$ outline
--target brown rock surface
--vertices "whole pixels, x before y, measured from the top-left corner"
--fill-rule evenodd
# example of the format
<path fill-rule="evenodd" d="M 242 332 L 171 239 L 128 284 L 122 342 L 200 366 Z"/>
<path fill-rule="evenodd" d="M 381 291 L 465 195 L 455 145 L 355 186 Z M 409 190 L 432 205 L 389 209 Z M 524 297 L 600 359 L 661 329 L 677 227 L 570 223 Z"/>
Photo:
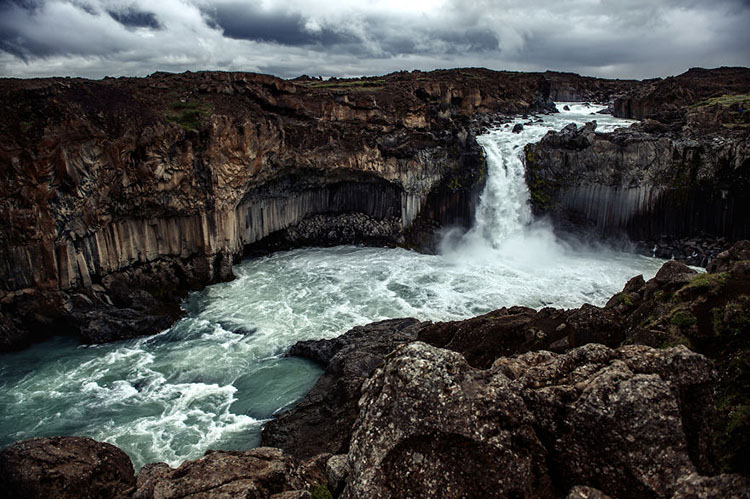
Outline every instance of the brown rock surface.
<path fill-rule="evenodd" d="M 616 497 L 670 497 L 679 478 L 694 471 L 681 421 L 679 393 L 685 393 L 710 381 L 715 374 L 709 360 L 682 347 L 660 351 L 638 345 L 614 350 L 593 343 L 560 356 L 549 352 L 532 352 L 519 356 L 498 359 L 491 369 L 482 371 L 471 368 L 460 355 L 417 342 L 397 348 L 363 388 L 360 416 L 355 425 L 349 454 L 350 476 L 343 497 L 440 496 L 522 496 L 549 497 L 561 490 L 584 484 Z M 503 470 L 493 474 L 486 470 Z"/>
<path fill-rule="evenodd" d="M 133 497 L 142 499 L 246 497 L 259 499 L 286 492 L 293 494 L 279 497 L 306 497 L 300 489 L 309 488 L 312 483 L 325 483 L 325 458 L 306 466 L 285 455 L 278 449 L 260 447 L 247 452 L 233 451 L 209 451 L 203 458 L 185 462 L 175 470 L 162 463 L 144 467 L 138 477 L 138 487 Z"/>
<path fill-rule="evenodd" d="M 23 498 L 39 498 L 46 497 L 78 499 L 127 497 L 131 494 L 136 483 L 133 467 L 129 457 L 120 449 L 110 444 L 98 442 L 89 438 L 77 437 L 50 437 L 21 441 L 3 449 L 0 455 L 0 489 L 4 497 Z"/>

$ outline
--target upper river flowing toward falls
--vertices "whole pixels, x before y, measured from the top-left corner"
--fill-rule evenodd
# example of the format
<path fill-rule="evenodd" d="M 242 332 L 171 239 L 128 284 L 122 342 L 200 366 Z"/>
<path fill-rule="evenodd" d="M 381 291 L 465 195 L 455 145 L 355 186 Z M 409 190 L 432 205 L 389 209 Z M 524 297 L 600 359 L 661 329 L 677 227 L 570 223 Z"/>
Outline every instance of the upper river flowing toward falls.
<path fill-rule="evenodd" d="M 520 153 L 526 143 L 538 141 L 548 130 L 597 119 L 599 132 L 629 124 L 607 115 L 591 115 L 600 108 L 570 104 L 571 111 L 543 117 L 543 122 L 527 125 L 519 135 L 511 132 L 512 124 L 479 137 L 487 156 L 488 176 L 474 228 L 465 234 L 447 234 L 440 255 L 426 255 L 407 250 L 348 246 L 288 251 L 242 262 L 233 268 L 238 279 L 191 294 L 184 304 L 187 316 L 156 336 L 96 346 L 79 346 L 73 339 L 57 338 L 17 353 L 0 355 L 0 448 L 20 439 L 57 435 L 82 435 L 116 444 L 130 455 L 137 469 L 147 462 L 165 461 L 172 465 L 200 456 L 208 449 L 248 449 L 259 444 L 262 423 L 304 396 L 323 371 L 306 360 L 283 357 L 286 350 L 297 340 L 335 337 L 354 326 L 388 318 L 407 317 L 436 321 L 466 318 L 510 305 L 576 307 L 586 302 L 601 305 L 637 273 L 651 278 L 662 264 L 660 260 L 594 247 L 573 247 L 558 241 L 546 225 L 532 222 Z"/>

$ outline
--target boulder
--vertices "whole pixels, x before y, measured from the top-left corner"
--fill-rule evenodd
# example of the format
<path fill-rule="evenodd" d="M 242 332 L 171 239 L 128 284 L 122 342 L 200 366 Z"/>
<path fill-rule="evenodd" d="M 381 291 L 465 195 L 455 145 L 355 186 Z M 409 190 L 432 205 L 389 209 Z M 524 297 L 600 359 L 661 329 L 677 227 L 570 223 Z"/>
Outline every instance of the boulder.
<path fill-rule="evenodd" d="M 278 449 L 260 447 L 247 452 L 235 451 L 210 451 L 202 458 L 182 463 L 178 468 L 173 469 L 162 463 L 144 467 L 138 478 L 138 487 L 133 496 L 134 499 L 158 499 L 196 497 L 227 497 L 266 498 L 278 493 L 295 492 L 290 497 L 305 497 L 302 491 L 313 483 L 325 483 L 324 469 L 302 465 Z"/>
<path fill-rule="evenodd" d="M 423 324 L 414 319 L 394 319 L 354 328 L 340 337 L 329 340 L 307 341 L 298 343 L 292 347 L 291 352 L 317 361 L 326 366 L 325 372 L 302 402 L 289 411 L 266 424 L 262 434 L 262 445 L 279 447 L 301 459 L 306 459 L 324 452 L 335 454 L 347 453 L 353 424 L 358 414 L 357 402 L 362 384 L 383 361 L 386 355 L 399 345 L 414 340 Z"/>
<path fill-rule="evenodd" d="M 490 369 L 478 370 L 469 366 L 461 355 L 417 342 L 399 347 L 364 385 L 349 454 L 349 481 L 343 497 L 511 495 L 549 497 L 583 484 L 615 497 L 671 496 L 679 479 L 694 472 L 681 417 L 681 399 L 712 380 L 715 374 L 709 360 L 682 347 L 660 350 L 642 346 L 627 346 L 615 350 L 593 343 L 561 355 L 542 351 L 498 359 Z"/>
<path fill-rule="evenodd" d="M 362 411 L 356 424 L 349 454 L 350 478 L 342 497 L 475 497 L 500 496 L 535 497 L 552 495 L 552 483 L 545 465 L 546 451 L 534 431 L 532 416 L 505 377 L 494 378 L 490 372 L 472 369 L 460 354 L 416 342 L 396 349 L 383 368 L 364 384 L 360 406 Z"/>
<path fill-rule="evenodd" d="M 84 343 L 102 343 L 133 338 L 146 335 L 152 335 L 170 327 L 172 321 L 170 317 L 163 315 L 147 315 L 132 309 L 118 309 L 113 307 L 108 309 L 98 309 L 92 310 L 82 315 L 81 320 L 82 324 L 80 330 L 79 336 Z"/>
<path fill-rule="evenodd" d="M 52 437 L 50 438 L 37 438 L 18 442 L 4 449 L 0 454 L 0 489 L 5 497 L 22 498 L 69 498 L 73 499 L 94 498 L 126 497 L 132 492 L 136 482 L 132 463 L 127 455 L 120 449 L 110 444 L 83 437 Z"/>
<path fill-rule="evenodd" d="M 736 243 L 727 250 L 720 253 L 708 264 L 707 269 L 708 272 L 724 272 L 729 270 L 735 262 L 741 261 L 750 260 L 750 241 L 744 240 Z"/>

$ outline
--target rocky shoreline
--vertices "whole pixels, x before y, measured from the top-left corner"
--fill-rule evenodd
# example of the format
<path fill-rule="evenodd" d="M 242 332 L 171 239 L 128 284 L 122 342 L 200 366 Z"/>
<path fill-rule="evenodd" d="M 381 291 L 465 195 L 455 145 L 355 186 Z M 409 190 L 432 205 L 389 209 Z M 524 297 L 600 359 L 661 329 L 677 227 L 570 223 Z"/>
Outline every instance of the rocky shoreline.
<path fill-rule="evenodd" d="M 586 305 L 573 310 L 509 308 L 464 321 L 433 323 L 400 318 L 355 328 L 336 339 L 300 342 L 289 351 L 325 365 L 327 371 L 301 403 L 265 426 L 264 446 L 250 451 L 208 451 L 205 457 L 172 468 L 162 463 L 146 465 L 135 477 L 129 458 L 114 446 L 79 437 L 56 437 L 18 442 L 0 452 L 0 486 L 13 497 L 286 497 L 391 497 L 395 496 L 506 497 L 746 497 L 750 492 L 747 454 L 750 449 L 747 364 L 750 354 L 750 241 L 745 241 L 718 255 L 705 275 L 676 262 L 667 262 L 651 281 L 636 276 L 602 308 Z"/>

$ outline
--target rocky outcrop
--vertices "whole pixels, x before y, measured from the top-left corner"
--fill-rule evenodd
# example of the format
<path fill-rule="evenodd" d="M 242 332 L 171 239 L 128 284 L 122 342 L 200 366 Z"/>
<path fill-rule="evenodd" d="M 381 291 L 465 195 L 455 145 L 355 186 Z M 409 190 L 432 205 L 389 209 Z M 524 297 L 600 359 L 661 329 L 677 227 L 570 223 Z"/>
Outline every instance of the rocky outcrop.
<path fill-rule="evenodd" d="M 96 304 L 114 302 L 106 280 L 119 277 L 130 290 L 147 290 L 159 304 L 172 306 L 186 291 L 231 278 L 231 264 L 248 247 L 273 235 L 287 245 L 363 242 L 429 247 L 432 232 L 444 224 L 469 225 L 484 177 L 481 151 L 473 136 L 472 117 L 553 109 L 547 80 L 541 75 L 471 70 L 398 73 L 379 78 L 287 81 L 264 75 L 244 73 L 157 73 L 148 77 L 88 81 L 79 79 L 1 80 L 3 121 L 0 126 L 0 206 L 4 215 L 0 223 L 0 315 L 9 315 L 15 324 L 2 332 L 12 347 L 38 338 L 44 324 L 20 313 L 17 301 L 32 293 L 57 293 L 51 301 L 70 304 L 72 294 L 83 293 Z M 76 321 L 65 308 L 56 311 L 75 331 Z M 104 291 L 90 291 L 99 284 Z"/>
<path fill-rule="evenodd" d="M 633 80 L 611 80 L 582 76 L 572 73 L 567 73 L 548 71 L 544 73 L 545 77 L 550 83 L 550 97 L 557 102 L 576 102 L 607 103 L 613 100 L 615 96 L 625 93 L 640 85 L 640 82 Z"/>
<path fill-rule="evenodd" d="M 322 456 L 304 463 L 300 463 L 276 449 L 260 447 L 247 452 L 233 451 L 210 451 L 202 458 L 192 461 L 187 461 L 174 470 L 164 463 L 146 465 L 138 475 L 137 487 L 132 497 L 136 499 L 158 499 L 212 497 L 241 497 L 263 499 L 271 497 L 310 497 L 308 490 L 315 484 L 326 486 L 325 464 L 328 456 Z"/>
<path fill-rule="evenodd" d="M 376 367 L 388 361 L 388 352 L 395 347 L 419 341 L 460 353 L 467 364 L 475 369 L 489 369 L 502 358 L 542 350 L 561 353 L 593 343 L 603 344 L 612 349 L 631 344 L 662 348 L 684 344 L 715 362 L 718 375 L 677 394 L 680 417 L 690 462 L 700 474 L 712 475 L 720 471 L 748 473 L 745 460 L 750 446 L 747 417 L 743 407 L 749 402 L 746 363 L 749 355 L 750 279 L 743 256 L 748 243 L 742 241 L 720 259 L 722 273 L 700 274 L 678 262 L 668 262 L 648 283 L 639 276 L 633 279 L 602 308 L 586 305 L 574 310 L 543 309 L 539 311 L 522 307 L 502 309 L 468 320 L 433 324 L 407 320 L 388 321 L 357 328 L 336 339 L 302 342 L 295 345 L 289 353 L 306 357 L 327 366 L 325 373 L 307 397 L 296 407 L 276 418 L 264 428 L 263 444 L 278 446 L 295 455 L 307 457 L 323 452 L 342 453 L 348 450 L 358 412 L 356 404 L 360 397 L 360 388 Z"/>
<path fill-rule="evenodd" d="M 637 84 L 622 89 L 622 93 L 614 99 L 614 115 L 622 118 L 644 119 L 649 118 L 668 123 L 690 121 L 703 123 L 708 126 L 730 123 L 738 118 L 745 124 L 750 117 L 739 117 L 737 102 L 718 101 L 712 100 L 725 95 L 746 95 L 750 82 L 750 69 L 739 67 L 723 67 L 714 69 L 693 68 L 680 75 L 663 79 L 646 80 Z M 728 114 L 721 108 L 734 106 Z"/>
<path fill-rule="evenodd" d="M 490 370 L 473 370 L 458 354 L 417 342 L 397 349 L 363 387 L 360 416 L 356 423 L 349 456 L 350 476 L 343 497 L 445 496 L 521 496 L 550 497 L 575 485 L 589 485 L 615 497 L 670 497 L 679 479 L 693 472 L 680 415 L 680 395 L 709 382 L 714 374 L 709 360 L 682 347 L 659 351 L 636 345 L 613 350 L 594 344 L 572 350 L 563 356 L 541 351 L 497 360 Z"/>
<path fill-rule="evenodd" d="M 290 411 L 267 423 L 262 432 L 262 445 L 279 447 L 302 459 L 322 453 L 342 454 L 347 452 L 353 423 L 359 411 L 357 404 L 362 384 L 382 362 L 386 355 L 399 345 L 415 340 L 422 323 L 413 319 L 395 319 L 354 328 L 341 336 L 330 340 L 305 341 L 294 344 L 290 354 L 308 358 L 325 365 L 325 371 L 308 395 Z"/>
<path fill-rule="evenodd" d="M 110 444 L 98 442 L 89 438 L 77 437 L 53 437 L 33 439 L 18 442 L 2 450 L 0 454 L 0 485 L 4 496 L 16 498 L 30 498 L 50 497 L 75 499 L 84 498 L 127 497 L 132 493 L 135 486 L 135 479 L 133 467 L 129 457 L 120 449 Z"/>
<path fill-rule="evenodd" d="M 534 212 L 538 215 L 549 215 L 560 228 L 576 230 L 589 229 L 600 235 L 627 234 L 631 239 L 649 241 L 643 244 L 650 250 L 652 246 L 662 244 L 667 236 L 673 240 L 683 238 L 688 242 L 697 236 L 737 240 L 750 236 L 750 226 L 744 215 L 750 208 L 745 194 L 750 187 L 750 134 L 728 131 L 711 135 L 683 132 L 648 132 L 648 124 L 636 125 L 607 134 L 597 133 L 594 121 L 579 129 L 571 124 L 560 132 L 550 132 L 537 144 L 530 144 L 525 148 L 526 177 L 530 190 Z M 689 256 L 699 245 L 694 241 L 692 250 L 686 246 L 677 250 Z"/>

